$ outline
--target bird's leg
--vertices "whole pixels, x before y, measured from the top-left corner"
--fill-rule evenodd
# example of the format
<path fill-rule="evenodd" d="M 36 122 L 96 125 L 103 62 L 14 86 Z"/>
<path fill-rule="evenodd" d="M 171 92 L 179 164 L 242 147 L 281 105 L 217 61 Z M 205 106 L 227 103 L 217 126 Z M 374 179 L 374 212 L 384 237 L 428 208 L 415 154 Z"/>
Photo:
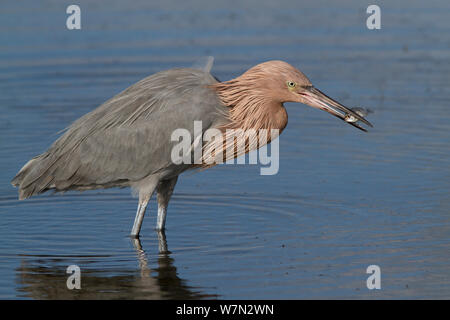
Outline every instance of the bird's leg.
<path fill-rule="evenodd" d="M 149 178 L 133 186 L 134 188 L 139 190 L 139 202 L 137 211 L 133 226 L 131 233 L 131 237 L 137 238 L 139 235 L 148 202 L 149 202 L 159 181 L 158 177 L 150 176 Z"/>
<path fill-rule="evenodd" d="M 162 230 L 165 228 L 165 224 L 168 204 L 173 192 L 176 183 L 178 178 L 178 176 L 168 180 L 164 180 L 160 182 L 157 188 L 158 213 L 157 219 L 157 223 L 156 230 Z"/>
<path fill-rule="evenodd" d="M 168 250 L 166 238 L 164 230 L 157 230 L 158 240 L 159 255 L 160 254 L 167 254 L 171 252 L 169 251 Z"/>
<path fill-rule="evenodd" d="M 131 234 L 131 236 L 136 238 L 140 236 L 139 235 L 142 224 L 144 217 L 147 205 L 151 198 L 158 183 L 158 179 L 151 178 L 140 188 L 139 193 L 139 202 L 137 211 L 136 215 Z"/>
<path fill-rule="evenodd" d="M 143 201 L 139 200 L 138 208 L 136 214 L 131 234 L 132 237 L 137 238 L 139 235 L 142 224 L 149 198 Z"/>

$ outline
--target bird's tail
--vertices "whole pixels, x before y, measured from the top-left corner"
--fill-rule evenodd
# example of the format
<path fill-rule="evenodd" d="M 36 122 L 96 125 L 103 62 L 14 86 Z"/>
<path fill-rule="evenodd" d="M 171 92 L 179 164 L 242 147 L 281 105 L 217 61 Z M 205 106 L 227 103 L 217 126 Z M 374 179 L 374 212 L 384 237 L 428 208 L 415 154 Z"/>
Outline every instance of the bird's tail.
<path fill-rule="evenodd" d="M 45 153 L 35 157 L 26 163 L 13 179 L 11 182 L 12 185 L 19 188 L 19 199 L 22 200 L 30 197 L 37 194 L 42 193 L 49 189 L 49 188 L 53 182 L 53 178 L 51 174 L 48 174 L 48 170 L 51 165 L 49 157 Z"/>

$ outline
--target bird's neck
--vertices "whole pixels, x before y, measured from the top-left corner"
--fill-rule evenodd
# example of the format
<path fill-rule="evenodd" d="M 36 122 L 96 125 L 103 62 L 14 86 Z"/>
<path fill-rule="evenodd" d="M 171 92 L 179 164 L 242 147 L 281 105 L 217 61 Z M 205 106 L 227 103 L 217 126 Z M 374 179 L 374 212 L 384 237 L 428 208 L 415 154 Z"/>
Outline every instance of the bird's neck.
<path fill-rule="evenodd" d="M 287 113 L 282 103 L 273 99 L 265 94 L 264 90 L 259 90 L 242 84 L 237 78 L 229 81 L 215 84 L 212 87 L 216 92 L 222 104 L 229 108 L 229 123 L 225 125 L 223 129 L 241 129 L 245 130 L 276 129 L 281 132 L 286 127 L 288 119 Z"/>
<path fill-rule="evenodd" d="M 218 127 L 223 133 L 223 140 L 219 139 L 214 139 L 203 146 L 203 167 L 212 166 L 217 156 L 222 157 L 224 162 L 230 159 L 235 158 L 243 154 L 261 147 L 278 136 L 287 124 L 287 113 L 282 103 L 275 101 L 269 97 L 265 96 L 263 92 L 242 85 L 236 80 L 232 80 L 227 82 L 212 85 L 223 105 L 229 108 L 228 116 L 229 116 L 228 122 Z M 243 144 L 243 148 L 236 147 L 236 140 L 238 145 Z M 221 154 L 215 152 L 222 149 Z"/>

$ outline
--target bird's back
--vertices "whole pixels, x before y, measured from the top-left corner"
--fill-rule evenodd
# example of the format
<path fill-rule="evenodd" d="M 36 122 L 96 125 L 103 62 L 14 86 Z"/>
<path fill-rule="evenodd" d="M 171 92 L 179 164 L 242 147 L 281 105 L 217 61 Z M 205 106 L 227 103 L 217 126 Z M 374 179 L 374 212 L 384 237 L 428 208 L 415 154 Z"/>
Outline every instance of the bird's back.
<path fill-rule="evenodd" d="M 91 112 L 76 120 L 54 144 L 44 153 L 32 159 L 24 166 L 13 180 L 12 184 L 19 187 L 19 197 L 23 199 L 50 189 L 61 191 L 73 189 L 81 190 L 120 186 L 127 186 L 156 172 L 181 171 L 171 162 L 171 150 L 175 142 L 170 141 L 172 132 L 179 128 L 188 129 L 194 139 L 193 121 L 202 121 L 203 130 L 217 126 L 226 121 L 227 109 L 220 102 L 215 92 L 207 86 L 218 81 L 207 72 L 194 69 L 171 69 L 153 75 L 143 79 L 112 98 Z"/>

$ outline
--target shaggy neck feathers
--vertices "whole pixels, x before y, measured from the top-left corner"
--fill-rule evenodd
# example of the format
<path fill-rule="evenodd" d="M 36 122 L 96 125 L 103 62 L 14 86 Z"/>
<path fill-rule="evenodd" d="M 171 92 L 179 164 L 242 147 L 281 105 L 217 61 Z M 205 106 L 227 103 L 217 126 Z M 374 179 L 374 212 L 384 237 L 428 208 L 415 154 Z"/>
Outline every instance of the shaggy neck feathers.
<path fill-rule="evenodd" d="M 287 126 L 287 114 L 281 102 L 277 101 L 268 95 L 266 90 L 262 87 L 257 87 L 251 79 L 245 74 L 240 77 L 226 82 L 218 83 L 212 86 L 218 95 L 222 103 L 229 108 L 229 117 L 230 123 L 225 125 L 220 129 L 240 129 L 247 130 L 252 129 L 256 130 L 265 129 L 277 129 L 281 131 Z"/>

